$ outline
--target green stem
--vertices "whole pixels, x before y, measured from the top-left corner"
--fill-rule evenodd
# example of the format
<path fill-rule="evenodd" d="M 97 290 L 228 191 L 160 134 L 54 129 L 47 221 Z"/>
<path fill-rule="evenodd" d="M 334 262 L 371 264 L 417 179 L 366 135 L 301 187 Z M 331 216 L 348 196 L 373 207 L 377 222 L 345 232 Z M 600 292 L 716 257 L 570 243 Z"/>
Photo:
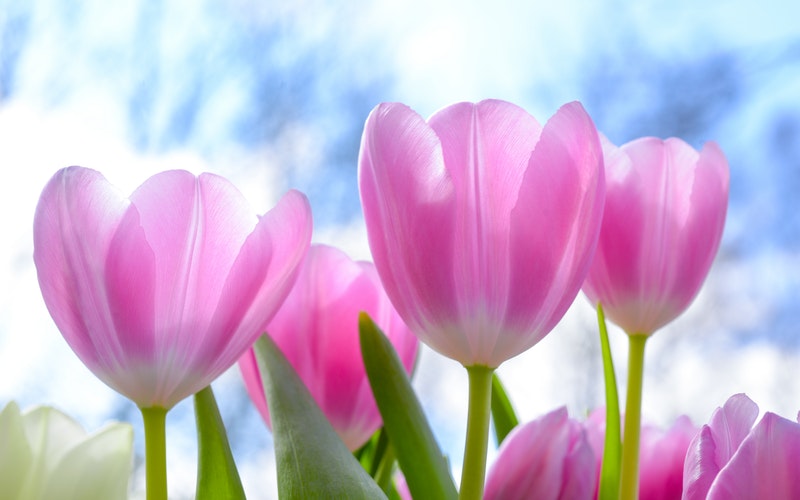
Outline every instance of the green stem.
<path fill-rule="evenodd" d="M 599 302 L 597 308 L 597 313 L 604 373 L 606 410 L 606 428 L 598 496 L 598 500 L 619 500 L 621 452 L 620 421 L 619 399 L 613 361 L 604 313 L 602 306 Z"/>
<path fill-rule="evenodd" d="M 166 438 L 165 426 L 167 410 L 159 407 L 141 408 L 144 424 L 145 443 L 146 493 L 147 500 L 167 500 Z"/>
<path fill-rule="evenodd" d="M 391 487 L 391 483 L 393 474 L 396 457 L 391 443 L 387 443 L 386 448 L 381 458 L 376 471 L 373 477 L 375 481 L 382 490 L 388 494 Z"/>
<path fill-rule="evenodd" d="M 638 496 L 638 469 L 641 416 L 641 411 L 645 344 L 649 336 L 639 334 L 629 335 L 628 383 L 626 401 L 626 409 L 624 423 L 620 493 L 620 500 L 636 500 Z"/>
<path fill-rule="evenodd" d="M 467 430 L 459 500 L 480 500 L 483 494 L 485 475 L 489 428 L 490 424 L 492 376 L 494 369 L 484 366 L 472 366 L 467 368 L 469 380 L 469 396 Z"/>

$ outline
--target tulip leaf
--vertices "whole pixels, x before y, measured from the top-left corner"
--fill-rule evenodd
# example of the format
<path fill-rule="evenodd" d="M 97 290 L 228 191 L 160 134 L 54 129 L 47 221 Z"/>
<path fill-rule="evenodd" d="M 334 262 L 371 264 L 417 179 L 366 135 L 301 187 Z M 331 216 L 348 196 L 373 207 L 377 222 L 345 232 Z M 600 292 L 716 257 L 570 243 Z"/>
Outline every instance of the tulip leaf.
<path fill-rule="evenodd" d="M 621 449 L 620 414 L 618 393 L 613 361 L 611 353 L 606 324 L 602 305 L 598 303 L 597 310 L 603 365 L 606 402 L 606 427 L 604 449 L 598 494 L 598 500 L 616 500 L 619 496 L 621 468 Z"/>
<path fill-rule="evenodd" d="M 408 376 L 391 343 L 366 313 L 362 313 L 359 318 L 360 342 L 367 375 L 388 435 L 412 496 L 416 498 L 437 499 L 455 499 L 458 495 L 446 461 L 436 441 L 410 383 Z"/>
<path fill-rule="evenodd" d="M 334 498 L 363 499 L 387 498 L 381 490 L 338 436 L 319 408 L 303 382 L 269 336 L 263 335 L 254 346 L 272 422 L 277 467 L 278 491 L 280 499 Z"/>
<path fill-rule="evenodd" d="M 513 428 L 518 425 L 519 421 L 508 397 L 504 387 L 496 372 L 494 373 L 492 379 L 491 412 L 498 447 Z"/>
<path fill-rule="evenodd" d="M 194 403 L 198 440 L 198 465 L 196 498 L 199 500 L 224 498 L 231 499 L 244 499 L 245 495 L 229 445 L 226 432 L 210 385 L 194 395 Z"/>

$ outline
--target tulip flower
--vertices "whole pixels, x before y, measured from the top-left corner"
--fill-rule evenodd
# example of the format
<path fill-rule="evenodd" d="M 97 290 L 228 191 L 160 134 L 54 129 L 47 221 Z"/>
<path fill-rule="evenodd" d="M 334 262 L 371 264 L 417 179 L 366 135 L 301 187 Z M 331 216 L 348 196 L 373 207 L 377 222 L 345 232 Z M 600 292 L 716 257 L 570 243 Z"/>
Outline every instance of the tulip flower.
<path fill-rule="evenodd" d="M 684 461 L 690 442 L 699 431 L 687 416 L 679 416 L 669 428 L 665 430 L 653 425 L 646 424 L 642 426 L 640 443 L 639 500 L 676 500 L 681 498 L 683 481 Z M 585 424 L 590 443 L 597 461 L 596 468 L 599 477 L 603 453 L 603 447 L 605 430 L 605 409 L 600 408 L 592 412 Z"/>
<path fill-rule="evenodd" d="M 744 394 L 736 394 L 712 414 L 709 424 L 705 425 L 691 443 L 686 457 L 683 481 L 683 499 L 688 500 L 716 500 L 738 498 L 744 499 L 757 498 L 783 499 L 800 498 L 800 423 L 791 421 L 768 411 L 753 428 L 759 412 L 757 405 Z"/>
<path fill-rule="evenodd" d="M 510 103 L 491 99 L 476 103 L 458 103 L 435 113 L 427 122 L 407 106 L 396 103 L 382 103 L 369 114 L 363 134 L 359 162 L 359 184 L 369 243 L 378 272 L 394 306 L 415 334 L 433 349 L 465 365 L 470 375 L 470 430 L 477 439 L 466 446 L 462 495 L 480 498 L 484 475 L 492 369 L 536 344 L 556 325 L 574 299 L 587 273 L 600 225 L 604 195 L 603 159 L 598 134 L 591 120 L 579 103 L 566 104 L 542 127 L 530 114 Z"/>
<path fill-rule="evenodd" d="M 133 429 L 129 424 L 113 423 L 89 435 L 78 423 L 66 415 L 50 407 L 39 407 L 21 413 L 17 405 L 11 401 L 0 413 L 0 498 L 39 500 L 126 499 L 132 464 Z"/>
<path fill-rule="evenodd" d="M 407 371 L 411 372 L 416 359 L 418 342 L 391 305 L 372 263 L 352 261 L 340 250 L 325 245 L 312 245 L 302 265 L 297 280 L 284 303 L 266 327 L 267 331 L 308 388 L 318 405 L 348 448 L 353 451 L 362 446 L 381 425 L 382 421 L 369 384 L 361 355 L 358 320 L 360 311 L 366 311 L 383 330 L 392 343 Z M 269 412 L 253 348 L 240 359 L 239 364 L 248 393 L 269 426 Z"/>
<path fill-rule="evenodd" d="M 606 317 L 632 335 L 650 335 L 682 313 L 693 301 L 706 277 L 719 247 L 727 211 L 729 178 L 728 165 L 723 153 L 715 143 L 709 141 L 699 153 L 681 140 L 674 138 L 664 140 L 648 137 L 630 142 L 618 148 L 604 140 L 606 179 L 606 204 L 597 250 L 583 289 L 593 304 L 602 303 Z"/>
<path fill-rule="evenodd" d="M 596 471 L 596 459 L 583 424 L 576 420 L 569 418 L 566 408 L 562 407 L 526 424 L 516 427 L 504 440 L 487 478 L 485 499 L 520 500 L 535 499 L 589 500 L 594 498 L 597 484 Z"/>
<path fill-rule="evenodd" d="M 254 342 L 289 291 L 310 242 L 311 222 L 309 203 L 301 193 L 289 192 L 272 211 L 260 218 L 251 211 L 242 195 L 225 179 L 208 173 L 197 177 L 185 171 L 167 171 L 147 179 L 128 199 L 121 197 L 100 173 L 77 166 L 58 171 L 43 190 L 34 219 L 34 258 L 45 304 L 68 344 L 88 368 L 104 382 L 136 403 L 143 411 L 147 438 L 158 449 L 162 448 L 165 412 L 188 395 L 198 392 L 237 361 Z M 149 478 L 159 482 L 157 491 L 166 490 L 165 476 Z"/>
<path fill-rule="evenodd" d="M 623 498 L 636 498 L 640 416 L 645 341 L 658 329 L 674 319 L 688 307 L 700 289 L 719 247 L 727 209 L 729 178 L 728 164 L 719 146 L 709 141 L 699 153 L 681 140 L 673 138 L 665 140 L 647 137 L 628 143 L 618 148 L 604 140 L 606 187 L 605 209 L 597 250 L 583 289 L 592 304 L 601 305 L 606 316 L 626 331 L 630 341 L 625 436 L 623 443 L 621 489 Z"/>

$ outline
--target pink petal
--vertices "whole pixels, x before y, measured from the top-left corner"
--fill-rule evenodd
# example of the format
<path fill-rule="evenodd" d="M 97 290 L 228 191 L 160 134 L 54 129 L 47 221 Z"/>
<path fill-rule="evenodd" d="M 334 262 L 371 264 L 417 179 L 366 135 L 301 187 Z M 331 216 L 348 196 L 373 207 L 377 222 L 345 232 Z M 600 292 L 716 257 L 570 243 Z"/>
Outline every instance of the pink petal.
<path fill-rule="evenodd" d="M 705 499 L 712 484 L 722 468 L 724 468 L 750 431 L 758 413 L 758 406 L 744 394 L 738 394 L 729 398 L 724 405 L 713 413 L 709 424 L 703 426 L 700 432 L 690 443 L 684 465 L 683 486 L 685 500 Z"/>
<path fill-rule="evenodd" d="M 108 363 L 120 363 L 117 354 L 122 350 L 116 338 L 108 333 L 114 331 L 115 322 L 107 294 L 104 271 L 108 250 L 117 228 L 129 205 L 127 200 L 122 199 L 99 172 L 78 167 L 70 167 L 57 172 L 48 183 L 41 196 L 34 219 L 34 259 L 43 296 L 49 311 L 68 343 L 85 364 L 93 370 Z"/>
<path fill-rule="evenodd" d="M 594 473 L 594 458 L 580 424 L 569 419 L 565 408 L 560 408 L 537 419 L 514 429 L 506 438 L 498 452 L 497 459 L 490 469 L 486 482 L 485 499 L 502 499 L 507 500 L 536 498 L 553 499 L 590 499 L 595 492 Z"/>
<path fill-rule="evenodd" d="M 499 341 L 494 356 L 499 359 L 511 353 L 517 354 L 535 344 L 550 331 L 561 318 L 579 291 L 589 268 L 599 232 L 604 200 L 604 180 L 602 155 L 597 133 L 591 120 L 579 103 L 564 105 L 547 123 L 529 162 L 511 218 L 511 287 L 507 314 L 511 325 L 529 333 L 524 337 L 507 336 Z"/>
<path fill-rule="evenodd" d="M 452 318 L 442 318 L 442 323 L 459 324 L 450 332 L 448 352 L 457 352 L 455 358 L 465 363 L 497 365 L 486 356 L 494 349 L 506 321 L 511 276 L 508 220 L 516 202 L 521 182 L 531 154 L 542 130 L 537 121 L 521 108 L 503 101 L 487 100 L 476 104 L 462 103 L 450 106 L 432 116 L 429 122 L 441 140 L 446 168 L 451 176 L 456 193 L 454 238 L 456 251 L 447 265 L 458 278 L 450 292 L 456 316 Z"/>
<path fill-rule="evenodd" d="M 435 347 L 435 339 L 427 337 L 427 320 L 440 314 L 454 316 L 454 306 L 450 300 L 454 284 L 450 267 L 444 262 L 453 252 L 453 237 L 448 228 L 453 228 L 455 215 L 452 208 L 454 190 L 450 174 L 446 171 L 440 141 L 436 134 L 420 116 L 405 105 L 392 103 L 378 105 L 368 117 L 363 134 L 359 162 L 359 185 L 371 251 L 384 286 L 395 307 L 416 334 L 423 337 Z M 417 248 L 414 252 L 397 251 L 397 248 Z"/>
<path fill-rule="evenodd" d="M 708 498 L 712 500 L 736 498 L 762 498 L 781 499 L 800 498 L 800 424 L 783 418 L 768 412 L 745 439 L 727 465 L 721 470 L 709 492 Z"/>
<path fill-rule="evenodd" d="M 344 442 L 352 450 L 359 448 L 382 424 L 362 362 L 358 328 L 358 318 L 361 311 L 367 312 L 387 334 L 409 370 L 416 355 L 417 341 L 392 308 L 372 264 L 352 261 L 342 251 L 322 245 L 312 245 L 286 300 L 267 326 L 267 330 L 305 384 L 325 415 Z M 240 365 L 249 393 L 269 425 L 268 409 L 253 355 L 249 354 L 240 359 Z"/>

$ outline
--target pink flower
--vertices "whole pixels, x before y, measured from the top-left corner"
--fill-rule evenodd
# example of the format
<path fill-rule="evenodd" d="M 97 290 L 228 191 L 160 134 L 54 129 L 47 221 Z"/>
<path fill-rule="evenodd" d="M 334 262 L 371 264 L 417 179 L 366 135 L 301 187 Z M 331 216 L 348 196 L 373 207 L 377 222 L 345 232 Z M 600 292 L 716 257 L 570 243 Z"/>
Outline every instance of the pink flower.
<path fill-rule="evenodd" d="M 583 289 L 593 304 L 602 303 L 606 316 L 630 334 L 649 335 L 674 319 L 688 307 L 697 294 L 709 270 L 720 243 L 727 208 L 729 177 L 727 160 L 714 142 L 707 143 L 699 153 L 679 139 L 641 138 L 617 148 L 609 143 L 604 143 L 606 175 L 606 202 L 601 233 L 594 259 Z"/>
<path fill-rule="evenodd" d="M 665 430 L 653 425 L 646 424 L 642 426 L 640 437 L 639 468 L 639 500 L 663 500 L 680 499 L 682 491 L 684 460 L 691 441 L 699 430 L 687 416 L 679 416 L 671 427 Z M 596 458 L 596 468 L 598 479 L 601 470 L 605 432 L 605 408 L 600 408 L 593 411 L 586 423 L 586 427 L 590 442 Z"/>
<path fill-rule="evenodd" d="M 602 462 L 605 431 L 605 409 L 600 408 L 592 412 L 586 422 L 569 419 L 566 408 L 560 408 L 533 421 L 516 428 L 507 436 L 489 473 L 486 485 L 486 499 L 544 498 L 557 499 L 596 499 L 599 478 Z M 680 416 L 666 432 L 652 425 L 643 425 L 640 443 L 640 475 L 639 500 L 668 500 L 681 498 L 684 459 L 690 442 L 698 430 L 686 416 Z"/>
<path fill-rule="evenodd" d="M 394 305 L 411 329 L 433 349 L 468 366 L 483 365 L 492 368 L 533 346 L 555 326 L 572 302 L 587 272 L 596 241 L 602 212 L 604 189 L 601 148 L 594 124 L 579 103 L 566 104 L 543 127 L 520 107 L 503 101 L 489 100 L 476 103 L 459 103 L 440 110 L 427 121 L 403 104 L 385 103 L 376 107 L 367 118 L 360 151 L 359 182 L 370 246 L 378 272 Z"/>
<path fill-rule="evenodd" d="M 516 427 L 506 438 L 499 449 L 497 457 L 488 474 L 484 499 L 512 500 L 539 499 L 588 500 L 594 498 L 597 484 L 595 457 L 582 423 L 569 418 L 566 408 L 562 407 L 526 424 Z"/>
<path fill-rule="evenodd" d="M 170 408 L 179 401 L 203 388 L 228 368 L 251 346 L 288 292 L 311 239 L 311 215 L 307 200 L 301 193 L 290 191 L 273 210 L 260 218 L 252 213 L 242 195 L 226 180 L 213 174 L 193 175 L 184 171 L 163 172 L 148 179 L 127 199 L 121 197 L 99 172 L 78 167 L 59 170 L 43 190 L 34 219 L 34 258 L 45 303 L 67 342 L 88 368 L 104 382 L 142 407 Z"/>
<path fill-rule="evenodd" d="M 704 425 L 691 444 L 685 460 L 683 498 L 687 500 L 702 499 L 781 499 L 800 498 L 800 423 L 791 421 L 769 412 L 753 427 L 759 411 L 755 403 L 743 394 L 737 394 L 728 399 L 724 406 L 714 412 L 708 425 Z"/>
<path fill-rule="evenodd" d="M 373 264 L 366 262 L 354 262 L 338 249 L 313 244 L 304 262 L 297 280 L 288 297 L 267 327 L 267 332 L 276 343 L 310 391 L 313 397 L 346 445 L 353 451 L 363 445 L 382 423 L 366 374 L 361 355 L 358 325 L 359 312 L 366 311 L 391 341 L 406 369 L 410 372 L 416 360 L 418 341 L 394 310 L 381 285 Z M 241 358 L 239 362 L 248 393 L 269 426 L 269 413 L 253 349 Z"/>

